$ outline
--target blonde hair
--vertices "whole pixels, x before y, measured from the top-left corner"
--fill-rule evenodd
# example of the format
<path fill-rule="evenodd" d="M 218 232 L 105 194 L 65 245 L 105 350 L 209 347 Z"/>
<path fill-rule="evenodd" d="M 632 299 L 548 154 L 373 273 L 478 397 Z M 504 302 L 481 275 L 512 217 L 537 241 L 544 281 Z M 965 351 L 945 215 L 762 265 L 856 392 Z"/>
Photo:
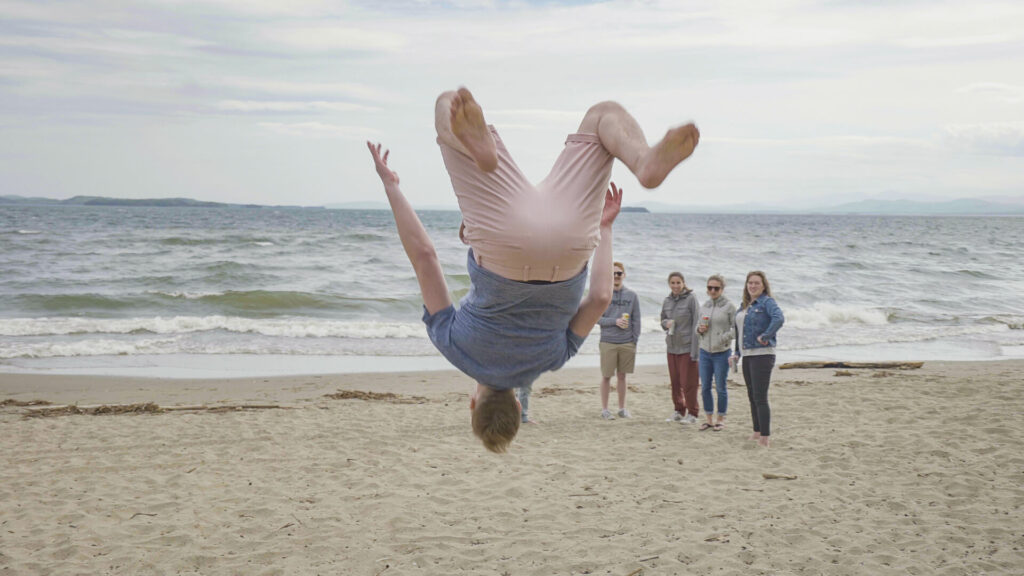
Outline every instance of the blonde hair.
<path fill-rule="evenodd" d="M 714 274 L 708 277 L 707 282 L 716 281 L 720 283 L 723 290 L 723 292 L 726 285 L 725 280 L 721 274 Z"/>
<path fill-rule="evenodd" d="M 764 286 L 764 293 L 770 297 L 772 297 L 772 295 L 769 283 L 763 271 L 752 271 L 747 274 L 744 286 L 742 308 L 747 308 L 750 304 L 752 300 L 746 285 L 746 281 L 748 281 L 750 277 L 756 275 L 760 277 Z"/>
<path fill-rule="evenodd" d="M 497 453 L 504 453 L 518 431 L 521 419 L 521 410 L 516 400 L 514 390 L 495 390 L 485 386 L 481 386 L 476 399 L 475 407 L 472 411 L 472 428 L 474 433 L 489 451 Z"/>
<path fill-rule="evenodd" d="M 613 268 L 616 267 L 621 268 L 624 274 L 626 270 L 624 265 L 620 262 L 619 261 L 615 261 L 614 263 L 613 261 Z"/>

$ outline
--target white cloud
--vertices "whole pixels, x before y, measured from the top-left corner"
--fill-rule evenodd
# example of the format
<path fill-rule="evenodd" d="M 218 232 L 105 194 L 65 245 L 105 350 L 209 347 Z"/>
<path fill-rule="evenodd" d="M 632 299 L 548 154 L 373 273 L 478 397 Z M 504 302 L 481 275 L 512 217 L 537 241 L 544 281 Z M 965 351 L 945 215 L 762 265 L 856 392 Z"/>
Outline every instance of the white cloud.
<path fill-rule="evenodd" d="M 282 96 L 305 97 L 323 96 L 336 98 L 340 97 L 375 102 L 395 102 L 401 99 L 399 95 L 378 87 L 367 84 L 328 81 L 297 81 L 268 77 L 248 77 L 226 76 L 228 77 L 211 78 L 207 81 L 210 85 L 242 91 Z"/>
<path fill-rule="evenodd" d="M 73 56 L 79 58 L 88 55 L 108 57 L 112 56 L 131 57 L 187 57 L 208 43 L 201 39 L 171 34 L 115 29 L 88 31 L 64 30 L 44 35 L 22 35 L 12 34 L 0 36 L 0 48 L 29 50 L 47 53 Z"/>
<path fill-rule="evenodd" d="M 5 1 L 0 12 L 0 124 L 19 128 L 0 131 L 0 151 L 16 151 L 33 162 L 0 164 L 0 183 L 33 182 L 30 192 L 66 197 L 97 168 L 68 169 L 59 187 L 30 174 L 28 166 L 66 166 L 71 156 L 155 133 L 180 155 L 161 155 L 158 160 L 195 173 L 196 182 L 225 179 L 248 189 L 269 188 L 267 182 L 229 161 L 206 173 L 188 155 L 231 150 L 231 156 L 249 154 L 239 166 L 273 162 L 283 172 L 303 172 L 311 154 L 340 150 L 336 169 L 353 174 L 352 201 L 375 181 L 352 141 L 380 137 L 404 160 L 410 194 L 429 204 L 450 200 L 450 185 L 438 161 L 432 126 L 433 95 L 464 82 L 473 88 L 526 174 L 544 174 L 588 104 L 613 97 L 634 111 L 648 136 L 658 136 L 667 125 L 694 119 L 703 131 L 702 146 L 678 181 L 723 194 L 792 194 L 794 189 L 885 189 L 893 183 L 925 192 L 955 181 L 977 194 L 1020 187 L 1021 128 L 1024 96 L 1024 3 L 1014 1 L 940 2 L 609 0 L 587 4 L 482 0 L 294 0 L 144 0 L 128 3 L 90 0 L 68 3 Z M 126 195 L 145 188 L 111 174 L 110 195 Z M 143 148 L 124 146 L 123 161 L 143 167 Z M 309 180 L 309 197 L 325 194 L 317 180 Z M 105 126 L 85 139 L 81 125 Z"/>
<path fill-rule="evenodd" d="M 408 42 L 403 36 L 377 27 L 354 26 L 349 24 L 327 24 L 281 25 L 261 28 L 258 32 L 262 38 L 277 50 L 332 51 L 342 50 L 353 51 L 387 51 L 396 52 L 406 47 Z"/>
<path fill-rule="evenodd" d="M 1024 121 L 1013 122 L 951 125 L 945 127 L 944 134 L 948 143 L 956 149 L 984 154 L 1014 156 L 1024 156 Z"/>
<path fill-rule="evenodd" d="M 988 35 L 957 36 L 923 37 L 909 37 L 901 39 L 898 43 L 904 46 L 912 48 L 930 48 L 978 46 L 998 44 L 1005 44 L 1016 40 L 1015 35 L 1005 34 L 990 34 Z"/>
<path fill-rule="evenodd" d="M 284 123 L 262 122 L 259 126 L 278 133 L 290 136 L 306 138 L 327 139 L 335 138 L 361 140 L 378 136 L 378 131 L 374 129 L 360 126 L 349 126 L 316 122 Z"/>
<path fill-rule="evenodd" d="M 362 111 L 374 111 L 378 108 L 345 102 L 313 101 L 256 101 L 226 100 L 218 103 L 218 109 L 237 112 L 321 112 L 328 111 L 339 112 Z"/>
<path fill-rule="evenodd" d="M 956 90 L 957 93 L 972 94 L 984 96 L 992 100 L 1010 104 L 1015 104 L 1024 102 L 1024 86 L 1019 86 L 993 82 L 981 82 L 964 86 Z"/>

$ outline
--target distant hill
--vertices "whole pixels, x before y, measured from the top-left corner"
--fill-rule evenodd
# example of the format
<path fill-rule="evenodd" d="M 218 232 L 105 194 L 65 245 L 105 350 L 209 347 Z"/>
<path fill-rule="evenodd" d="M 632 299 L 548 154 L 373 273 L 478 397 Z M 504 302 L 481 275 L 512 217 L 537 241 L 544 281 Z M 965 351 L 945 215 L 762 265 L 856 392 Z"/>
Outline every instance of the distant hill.
<path fill-rule="evenodd" d="M 37 205 L 94 206 L 137 206 L 160 207 L 188 207 L 211 208 L 263 208 L 268 206 L 252 204 L 236 204 L 202 201 L 186 198 L 127 199 L 92 196 L 77 196 L 63 200 L 34 197 L 26 197 L 11 195 L 0 196 L 0 205 Z M 276 208 L 303 208 L 300 206 L 272 206 Z"/>
<path fill-rule="evenodd" d="M 693 206 L 651 202 L 640 203 L 653 212 L 662 213 L 729 214 L 847 214 L 951 216 L 960 215 L 968 216 L 991 215 L 1024 215 L 1024 203 L 996 202 L 980 199 L 959 199 L 950 201 L 868 200 L 825 206 L 795 208 L 791 206 L 765 204 L 725 204 L 718 206 Z"/>
<path fill-rule="evenodd" d="M 192 207 L 219 208 L 233 206 L 230 204 L 201 201 L 185 198 L 132 199 L 128 199 L 88 196 L 77 196 L 63 201 L 60 204 L 69 205 L 98 206 L 147 206 L 170 207 Z"/>
<path fill-rule="evenodd" d="M 838 205 L 820 211 L 826 213 L 900 215 L 1009 215 L 1024 214 L 1024 205 L 999 203 L 978 199 L 958 199 L 944 202 L 927 202 L 904 200 L 866 200 Z"/>
<path fill-rule="evenodd" d="M 0 205 L 56 205 L 61 203 L 61 201 L 53 199 L 36 197 L 27 197 L 12 195 L 0 195 Z"/>

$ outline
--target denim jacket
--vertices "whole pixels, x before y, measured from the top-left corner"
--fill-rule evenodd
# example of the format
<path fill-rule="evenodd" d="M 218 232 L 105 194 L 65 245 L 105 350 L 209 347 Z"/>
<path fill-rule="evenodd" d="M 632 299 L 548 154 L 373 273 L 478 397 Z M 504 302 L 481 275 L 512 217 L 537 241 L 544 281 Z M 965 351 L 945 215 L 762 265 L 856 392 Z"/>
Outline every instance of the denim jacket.
<path fill-rule="evenodd" d="M 772 297 L 763 294 L 749 304 L 744 321 L 742 338 L 737 337 L 736 346 L 738 356 L 741 349 L 747 349 L 762 348 L 766 346 L 757 341 L 758 336 L 763 336 L 768 342 L 767 346 L 771 347 L 776 347 L 776 333 L 782 326 L 785 319 L 781 309 Z M 734 331 L 736 327 L 734 318 Z"/>

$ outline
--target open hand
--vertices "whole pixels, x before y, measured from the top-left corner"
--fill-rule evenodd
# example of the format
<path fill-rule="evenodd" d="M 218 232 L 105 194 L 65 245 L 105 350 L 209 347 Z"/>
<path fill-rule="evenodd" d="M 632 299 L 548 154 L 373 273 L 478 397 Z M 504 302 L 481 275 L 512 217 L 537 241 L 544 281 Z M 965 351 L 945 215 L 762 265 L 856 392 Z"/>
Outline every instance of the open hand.
<path fill-rule="evenodd" d="M 601 227 L 610 227 L 620 212 L 622 200 L 622 190 L 617 187 L 612 181 L 609 188 L 606 192 L 604 205 L 601 220 Z"/>
<path fill-rule="evenodd" d="M 374 161 L 376 170 L 378 174 L 385 186 L 392 185 L 397 185 L 399 182 L 399 178 L 396 172 L 392 171 L 387 164 L 390 150 L 385 150 L 382 156 L 381 154 L 382 145 L 379 143 L 375 145 L 367 140 L 367 145 L 370 151 Z"/>

